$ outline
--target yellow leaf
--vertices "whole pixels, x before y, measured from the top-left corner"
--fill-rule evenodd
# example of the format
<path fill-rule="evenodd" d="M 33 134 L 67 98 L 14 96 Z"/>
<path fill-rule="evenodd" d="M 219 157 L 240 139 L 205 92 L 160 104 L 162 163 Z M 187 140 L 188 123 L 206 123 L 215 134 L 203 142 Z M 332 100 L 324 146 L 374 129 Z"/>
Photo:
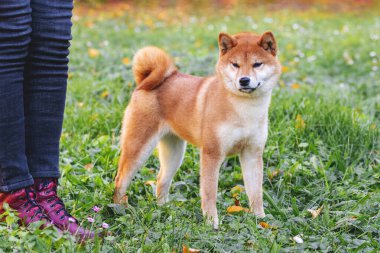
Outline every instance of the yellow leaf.
<path fill-rule="evenodd" d="M 244 187 L 240 185 L 238 185 L 234 186 L 231 190 L 231 193 L 234 195 L 238 195 L 240 193 L 244 191 Z"/>
<path fill-rule="evenodd" d="M 96 113 L 92 115 L 91 115 L 90 119 L 93 121 L 97 120 L 99 115 L 100 114 Z"/>
<path fill-rule="evenodd" d="M 201 251 L 202 250 L 191 248 L 185 245 L 183 245 L 182 252 L 183 253 L 200 253 Z"/>
<path fill-rule="evenodd" d="M 107 98 L 109 96 L 109 92 L 107 90 L 103 92 L 102 91 L 101 96 L 103 98 Z"/>
<path fill-rule="evenodd" d="M 80 108 L 84 107 L 84 103 L 83 102 L 79 102 L 78 101 L 77 106 Z"/>
<path fill-rule="evenodd" d="M 292 44 L 287 44 L 286 46 L 286 50 L 289 51 L 294 49 L 294 45 Z"/>
<path fill-rule="evenodd" d="M 375 125 L 374 123 L 370 125 L 370 127 L 372 130 L 376 129 L 376 123 Z"/>
<path fill-rule="evenodd" d="M 148 180 L 150 181 L 147 181 L 143 184 L 147 185 L 154 186 L 156 182 L 152 180 Z"/>
<path fill-rule="evenodd" d="M 83 167 L 87 170 L 91 170 L 94 166 L 94 164 L 90 163 L 88 164 L 87 164 Z"/>
<path fill-rule="evenodd" d="M 227 208 L 227 212 L 230 213 L 243 212 L 241 211 L 248 212 L 250 211 L 248 210 L 250 209 L 239 206 L 233 205 L 235 206 L 231 206 Z"/>
<path fill-rule="evenodd" d="M 279 175 L 281 172 L 281 170 L 277 169 L 273 171 L 268 174 L 268 178 L 271 180 L 275 177 Z"/>
<path fill-rule="evenodd" d="M 295 128 L 298 129 L 304 129 L 305 127 L 305 123 L 301 115 L 299 113 L 296 117 L 296 123 Z"/>
<path fill-rule="evenodd" d="M 200 40 L 196 40 L 195 43 L 195 47 L 197 48 L 201 47 L 202 43 Z"/>
<path fill-rule="evenodd" d="M 265 222 L 261 221 L 260 223 L 259 221 L 259 225 L 263 228 L 268 229 L 268 228 L 272 228 L 272 226 Z"/>
<path fill-rule="evenodd" d="M 88 54 L 91 58 L 95 58 L 99 56 L 100 54 L 100 53 L 97 49 L 93 48 L 89 48 L 88 50 Z"/>
<path fill-rule="evenodd" d="M 122 59 L 122 63 L 126 65 L 127 65 L 131 62 L 130 61 L 128 57 L 126 57 Z"/>
<path fill-rule="evenodd" d="M 73 79 L 71 78 L 75 75 L 71 72 L 69 73 L 68 74 L 68 79 Z"/>
<path fill-rule="evenodd" d="M 291 88 L 295 89 L 299 89 L 301 87 L 300 84 L 296 83 L 293 83 L 291 86 Z"/>
<path fill-rule="evenodd" d="M 286 66 L 282 66 L 282 72 L 285 73 L 289 71 L 289 68 Z"/>
<path fill-rule="evenodd" d="M 312 219 L 314 219 L 319 216 L 323 208 L 323 206 L 322 206 L 316 210 L 311 209 L 307 209 L 307 211 L 311 213 L 312 217 Z"/>

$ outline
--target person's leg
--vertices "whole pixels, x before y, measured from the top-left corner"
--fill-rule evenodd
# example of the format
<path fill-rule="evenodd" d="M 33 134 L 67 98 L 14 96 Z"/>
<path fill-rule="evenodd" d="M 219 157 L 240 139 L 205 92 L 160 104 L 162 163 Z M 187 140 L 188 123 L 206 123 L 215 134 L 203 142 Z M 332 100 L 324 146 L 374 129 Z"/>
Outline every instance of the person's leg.
<path fill-rule="evenodd" d="M 30 47 L 24 74 L 24 102 L 26 153 L 30 173 L 34 178 L 39 177 L 59 177 L 59 142 L 61 133 L 65 102 L 68 71 L 68 58 L 71 35 L 71 20 L 73 4 L 73 0 L 31 0 L 32 16 L 32 30 Z"/>
<path fill-rule="evenodd" d="M 16 210 L 21 222 L 26 225 L 33 222 L 40 221 L 46 221 L 45 225 L 50 224 L 50 220 L 44 213 L 44 211 L 35 201 L 36 194 L 33 187 L 33 179 L 29 172 L 25 152 L 24 108 L 23 101 L 23 74 L 30 41 L 31 25 L 31 15 L 30 0 L 2 0 L 0 7 L 0 215 L 4 212 L 3 206 L 6 202 L 12 209 Z"/>
<path fill-rule="evenodd" d="M 24 111 L 23 98 L 23 77 L 24 67 L 28 51 L 28 46 L 30 42 L 31 24 L 31 10 L 29 0 L 2 0 L 0 6 L 0 192 L 7 192 L 22 188 L 33 184 L 33 179 L 29 172 L 25 152 Z"/>
<path fill-rule="evenodd" d="M 59 229 L 68 231 L 77 236 L 82 240 L 94 237 L 94 233 L 81 227 L 78 221 L 68 213 L 63 202 L 58 196 L 57 191 L 59 172 L 59 143 L 62 127 L 65 104 L 68 70 L 68 58 L 71 35 L 71 20 L 73 4 L 73 0 L 31 0 L 32 14 L 32 30 L 30 47 L 24 73 L 24 102 L 26 145 L 26 154 L 30 172 L 35 180 L 34 188 L 36 192 L 36 202 L 42 207 L 49 218 Z"/>

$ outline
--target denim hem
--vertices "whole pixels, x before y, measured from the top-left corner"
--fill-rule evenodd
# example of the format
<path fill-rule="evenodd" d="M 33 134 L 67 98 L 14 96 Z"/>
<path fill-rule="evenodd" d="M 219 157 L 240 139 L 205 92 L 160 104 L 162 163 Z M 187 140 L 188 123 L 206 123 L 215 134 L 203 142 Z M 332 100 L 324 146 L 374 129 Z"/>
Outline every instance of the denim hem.
<path fill-rule="evenodd" d="M 15 182 L 8 184 L 0 186 L 0 192 L 8 192 L 20 189 L 25 187 L 30 186 L 34 184 L 34 182 L 33 178 L 29 178 L 21 181 Z"/>
<path fill-rule="evenodd" d="M 34 177 L 32 178 L 43 177 L 47 177 L 60 178 L 60 172 L 54 171 L 38 171 L 36 172 L 30 171 L 30 174 Z"/>

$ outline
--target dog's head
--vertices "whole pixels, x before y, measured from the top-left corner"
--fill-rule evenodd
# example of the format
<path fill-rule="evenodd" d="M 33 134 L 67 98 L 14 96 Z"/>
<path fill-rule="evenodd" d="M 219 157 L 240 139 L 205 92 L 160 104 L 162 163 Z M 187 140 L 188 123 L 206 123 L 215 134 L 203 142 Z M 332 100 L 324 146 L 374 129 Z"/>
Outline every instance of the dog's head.
<path fill-rule="evenodd" d="M 218 63 L 216 69 L 218 74 L 222 79 L 224 84 L 229 91 L 240 96 L 250 96 L 252 97 L 259 96 L 272 90 L 279 78 L 281 73 L 281 65 L 277 58 L 277 46 L 276 41 L 272 32 L 266 32 L 260 35 L 249 33 L 240 33 L 232 36 L 225 33 L 219 33 L 219 50 L 220 50 Z"/>

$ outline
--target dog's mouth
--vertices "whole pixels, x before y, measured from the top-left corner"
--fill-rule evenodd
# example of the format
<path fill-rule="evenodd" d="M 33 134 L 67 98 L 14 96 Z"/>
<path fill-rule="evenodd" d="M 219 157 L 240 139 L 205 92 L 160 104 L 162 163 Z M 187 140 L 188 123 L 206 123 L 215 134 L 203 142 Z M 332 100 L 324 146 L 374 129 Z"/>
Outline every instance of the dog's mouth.
<path fill-rule="evenodd" d="M 255 88 L 240 88 L 239 91 L 245 93 L 251 93 L 255 90 L 257 89 Z"/>
<path fill-rule="evenodd" d="M 239 89 L 239 91 L 244 93 L 248 93 L 248 94 L 253 92 L 258 89 L 261 85 L 261 83 L 258 83 L 257 87 L 254 88 L 250 87 L 243 87 Z"/>

